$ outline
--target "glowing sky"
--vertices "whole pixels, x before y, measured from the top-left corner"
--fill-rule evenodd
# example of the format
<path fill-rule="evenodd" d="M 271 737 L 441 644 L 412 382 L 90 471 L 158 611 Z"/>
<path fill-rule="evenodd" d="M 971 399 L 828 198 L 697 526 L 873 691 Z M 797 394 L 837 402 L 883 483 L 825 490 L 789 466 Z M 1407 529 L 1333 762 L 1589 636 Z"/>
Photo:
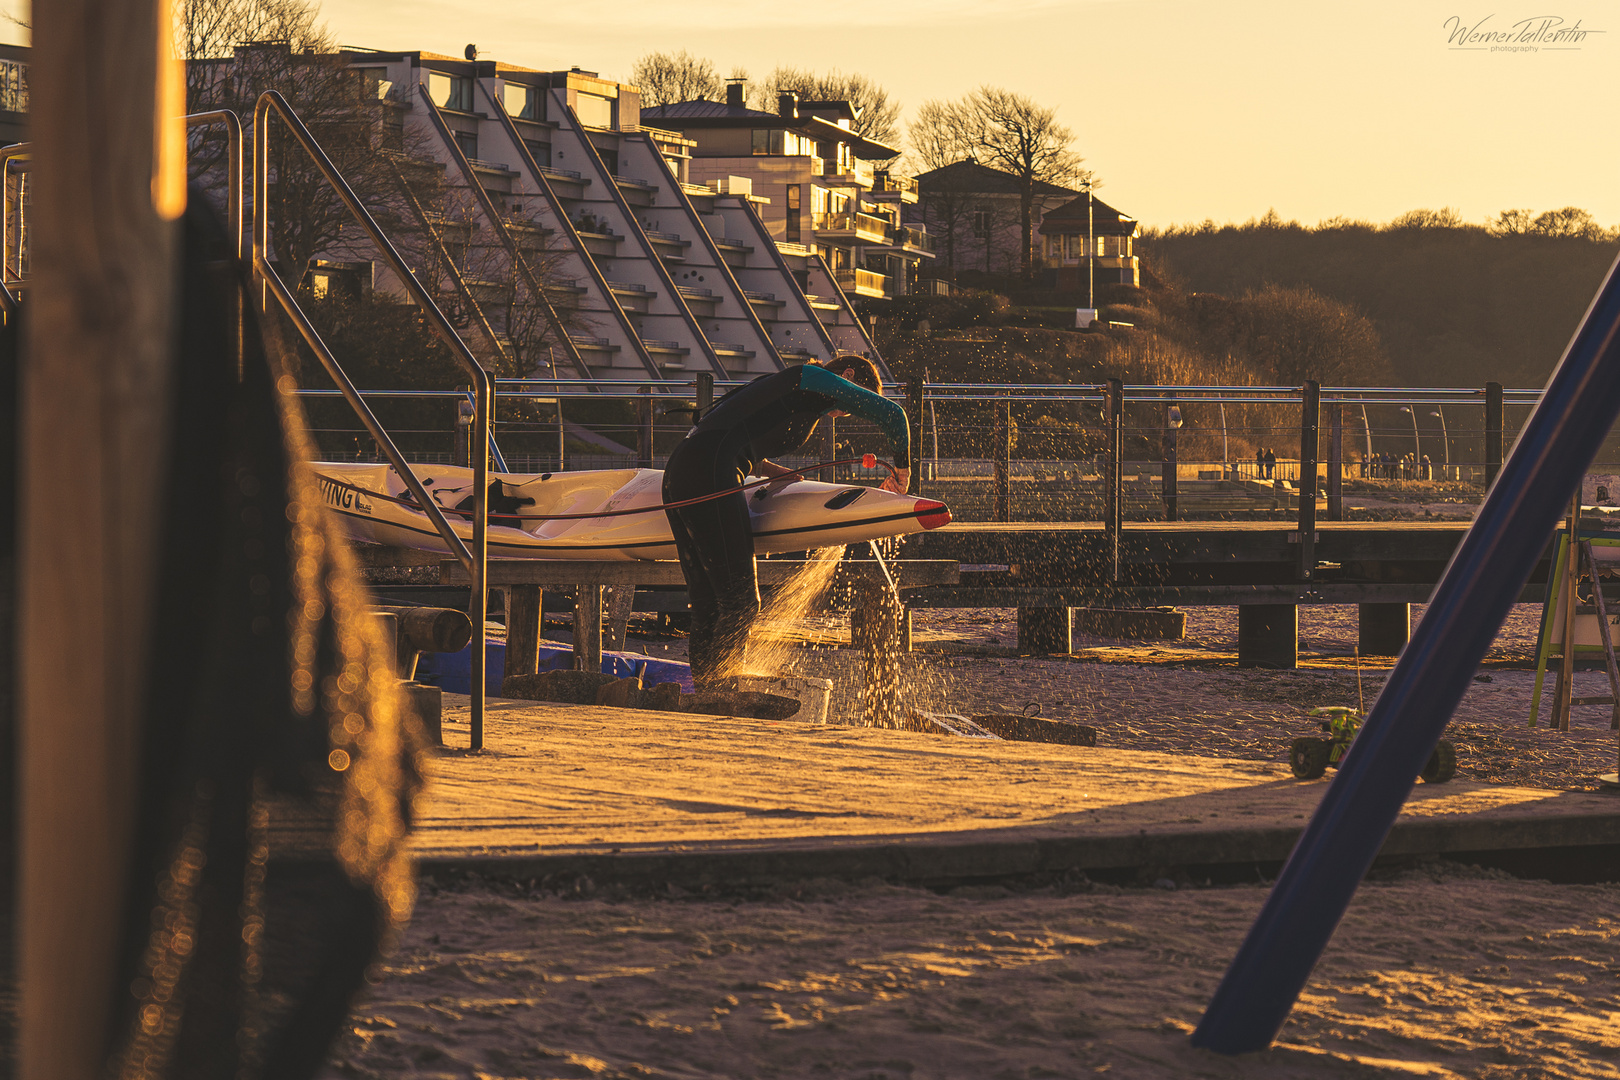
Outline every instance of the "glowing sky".
<path fill-rule="evenodd" d="M 1250 218 L 1271 208 L 1309 224 L 1337 214 L 1383 221 L 1410 208 L 1453 206 L 1475 222 L 1508 207 L 1584 206 L 1606 225 L 1620 224 L 1620 142 L 1613 117 L 1620 85 L 1620 0 L 1428 0 L 1339 4 L 1246 0 L 826 0 L 813 4 L 742 0 L 713 5 L 644 0 L 455 3 L 448 0 L 323 0 L 323 18 L 342 44 L 460 54 L 471 41 L 484 56 L 547 70 L 576 65 L 624 80 L 637 56 L 654 49 L 685 49 L 712 59 L 723 75 L 738 65 L 760 77 L 778 64 L 862 72 L 878 80 L 910 110 L 925 99 L 957 97 L 981 83 L 1006 86 L 1054 106 L 1105 185 L 1101 196 L 1149 224 Z M 1511 53 L 1451 48 L 1457 25 L 1507 33 L 1524 18 L 1548 16 L 1591 33 L 1561 49 Z"/>

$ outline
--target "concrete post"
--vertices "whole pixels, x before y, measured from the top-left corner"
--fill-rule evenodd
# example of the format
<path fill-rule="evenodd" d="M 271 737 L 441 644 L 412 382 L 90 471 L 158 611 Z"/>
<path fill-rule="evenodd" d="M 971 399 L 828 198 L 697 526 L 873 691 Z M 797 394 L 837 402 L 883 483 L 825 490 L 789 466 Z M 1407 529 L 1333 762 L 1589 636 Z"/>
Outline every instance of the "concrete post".
<path fill-rule="evenodd" d="M 1358 646 L 1361 656 L 1398 656 L 1410 639 L 1410 605 L 1406 603 L 1363 603 L 1358 605 Z"/>
<path fill-rule="evenodd" d="M 1238 664 L 1241 669 L 1253 667 L 1292 670 L 1298 666 L 1298 608 L 1291 604 L 1248 604 L 1238 606 L 1239 620 Z"/>
<path fill-rule="evenodd" d="M 1054 607 L 1021 607 L 1017 608 L 1017 645 L 1019 653 L 1052 654 L 1067 655 L 1073 653 L 1072 624 L 1072 609 L 1066 606 Z"/>

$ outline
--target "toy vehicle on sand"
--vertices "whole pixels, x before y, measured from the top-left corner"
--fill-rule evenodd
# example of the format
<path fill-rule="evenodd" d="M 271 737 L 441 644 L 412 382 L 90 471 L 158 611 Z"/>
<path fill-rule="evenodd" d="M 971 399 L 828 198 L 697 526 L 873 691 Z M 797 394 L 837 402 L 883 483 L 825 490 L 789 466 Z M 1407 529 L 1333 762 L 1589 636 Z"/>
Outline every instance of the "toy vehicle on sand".
<path fill-rule="evenodd" d="M 1322 776 L 1328 767 L 1337 767 L 1347 752 L 1365 717 L 1359 710 L 1346 707 L 1319 707 L 1310 709 L 1308 715 L 1322 718 L 1321 727 L 1328 737 L 1304 737 L 1293 740 L 1290 749 L 1290 765 L 1294 776 L 1301 779 L 1314 779 Z M 1443 783 L 1455 777 L 1457 761 L 1455 746 L 1449 740 L 1441 739 L 1418 776 L 1426 783 Z"/>

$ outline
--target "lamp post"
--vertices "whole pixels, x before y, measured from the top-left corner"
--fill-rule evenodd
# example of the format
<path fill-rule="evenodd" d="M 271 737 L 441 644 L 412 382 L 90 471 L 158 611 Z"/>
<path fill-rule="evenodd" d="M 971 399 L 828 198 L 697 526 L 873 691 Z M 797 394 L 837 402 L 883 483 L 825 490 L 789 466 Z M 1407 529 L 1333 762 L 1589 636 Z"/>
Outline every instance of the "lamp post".
<path fill-rule="evenodd" d="M 1096 308 L 1094 294 L 1095 248 L 1094 215 L 1093 182 L 1089 177 L 1082 183 L 1087 196 L 1088 212 L 1088 236 L 1087 249 L 1088 271 L 1088 308 L 1094 312 Z"/>
<path fill-rule="evenodd" d="M 1431 411 L 1429 415 L 1439 419 L 1442 430 L 1443 448 L 1443 463 L 1449 473 L 1449 436 L 1443 415 L 1443 410 L 1437 407 L 1436 410 Z"/>

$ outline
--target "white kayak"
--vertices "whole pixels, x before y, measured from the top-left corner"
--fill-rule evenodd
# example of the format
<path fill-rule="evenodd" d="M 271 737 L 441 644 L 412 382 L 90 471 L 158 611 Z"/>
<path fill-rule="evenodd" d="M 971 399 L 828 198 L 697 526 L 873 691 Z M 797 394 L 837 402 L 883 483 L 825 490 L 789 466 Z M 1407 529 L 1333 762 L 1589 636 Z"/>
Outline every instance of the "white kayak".
<path fill-rule="evenodd" d="M 488 473 L 490 480 L 499 482 L 501 499 L 492 501 L 487 547 L 491 558 L 610 560 L 674 560 L 676 553 L 666 514 L 661 511 L 663 470 L 625 469 L 534 474 Z M 921 532 L 950 523 L 949 509 L 939 501 L 852 484 L 832 484 L 800 479 L 774 489 L 762 486 L 746 491 L 757 554 L 799 551 Z M 448 550 L 427 515 L 416 508 L 405 483 L 389 464 L 313 462 L 327 506 L 342 518 L 350 535 L 359 541 L 437 551 Z M 453 529 L 466 540 L 471 538 L 472 469 L 452 466 L 414 465 L 413 470 L 432 498 L 444 509 Z M 644 507 L 646 512 L 615 516 L 543 520 L 550 515 L 601 514 Z"/>

